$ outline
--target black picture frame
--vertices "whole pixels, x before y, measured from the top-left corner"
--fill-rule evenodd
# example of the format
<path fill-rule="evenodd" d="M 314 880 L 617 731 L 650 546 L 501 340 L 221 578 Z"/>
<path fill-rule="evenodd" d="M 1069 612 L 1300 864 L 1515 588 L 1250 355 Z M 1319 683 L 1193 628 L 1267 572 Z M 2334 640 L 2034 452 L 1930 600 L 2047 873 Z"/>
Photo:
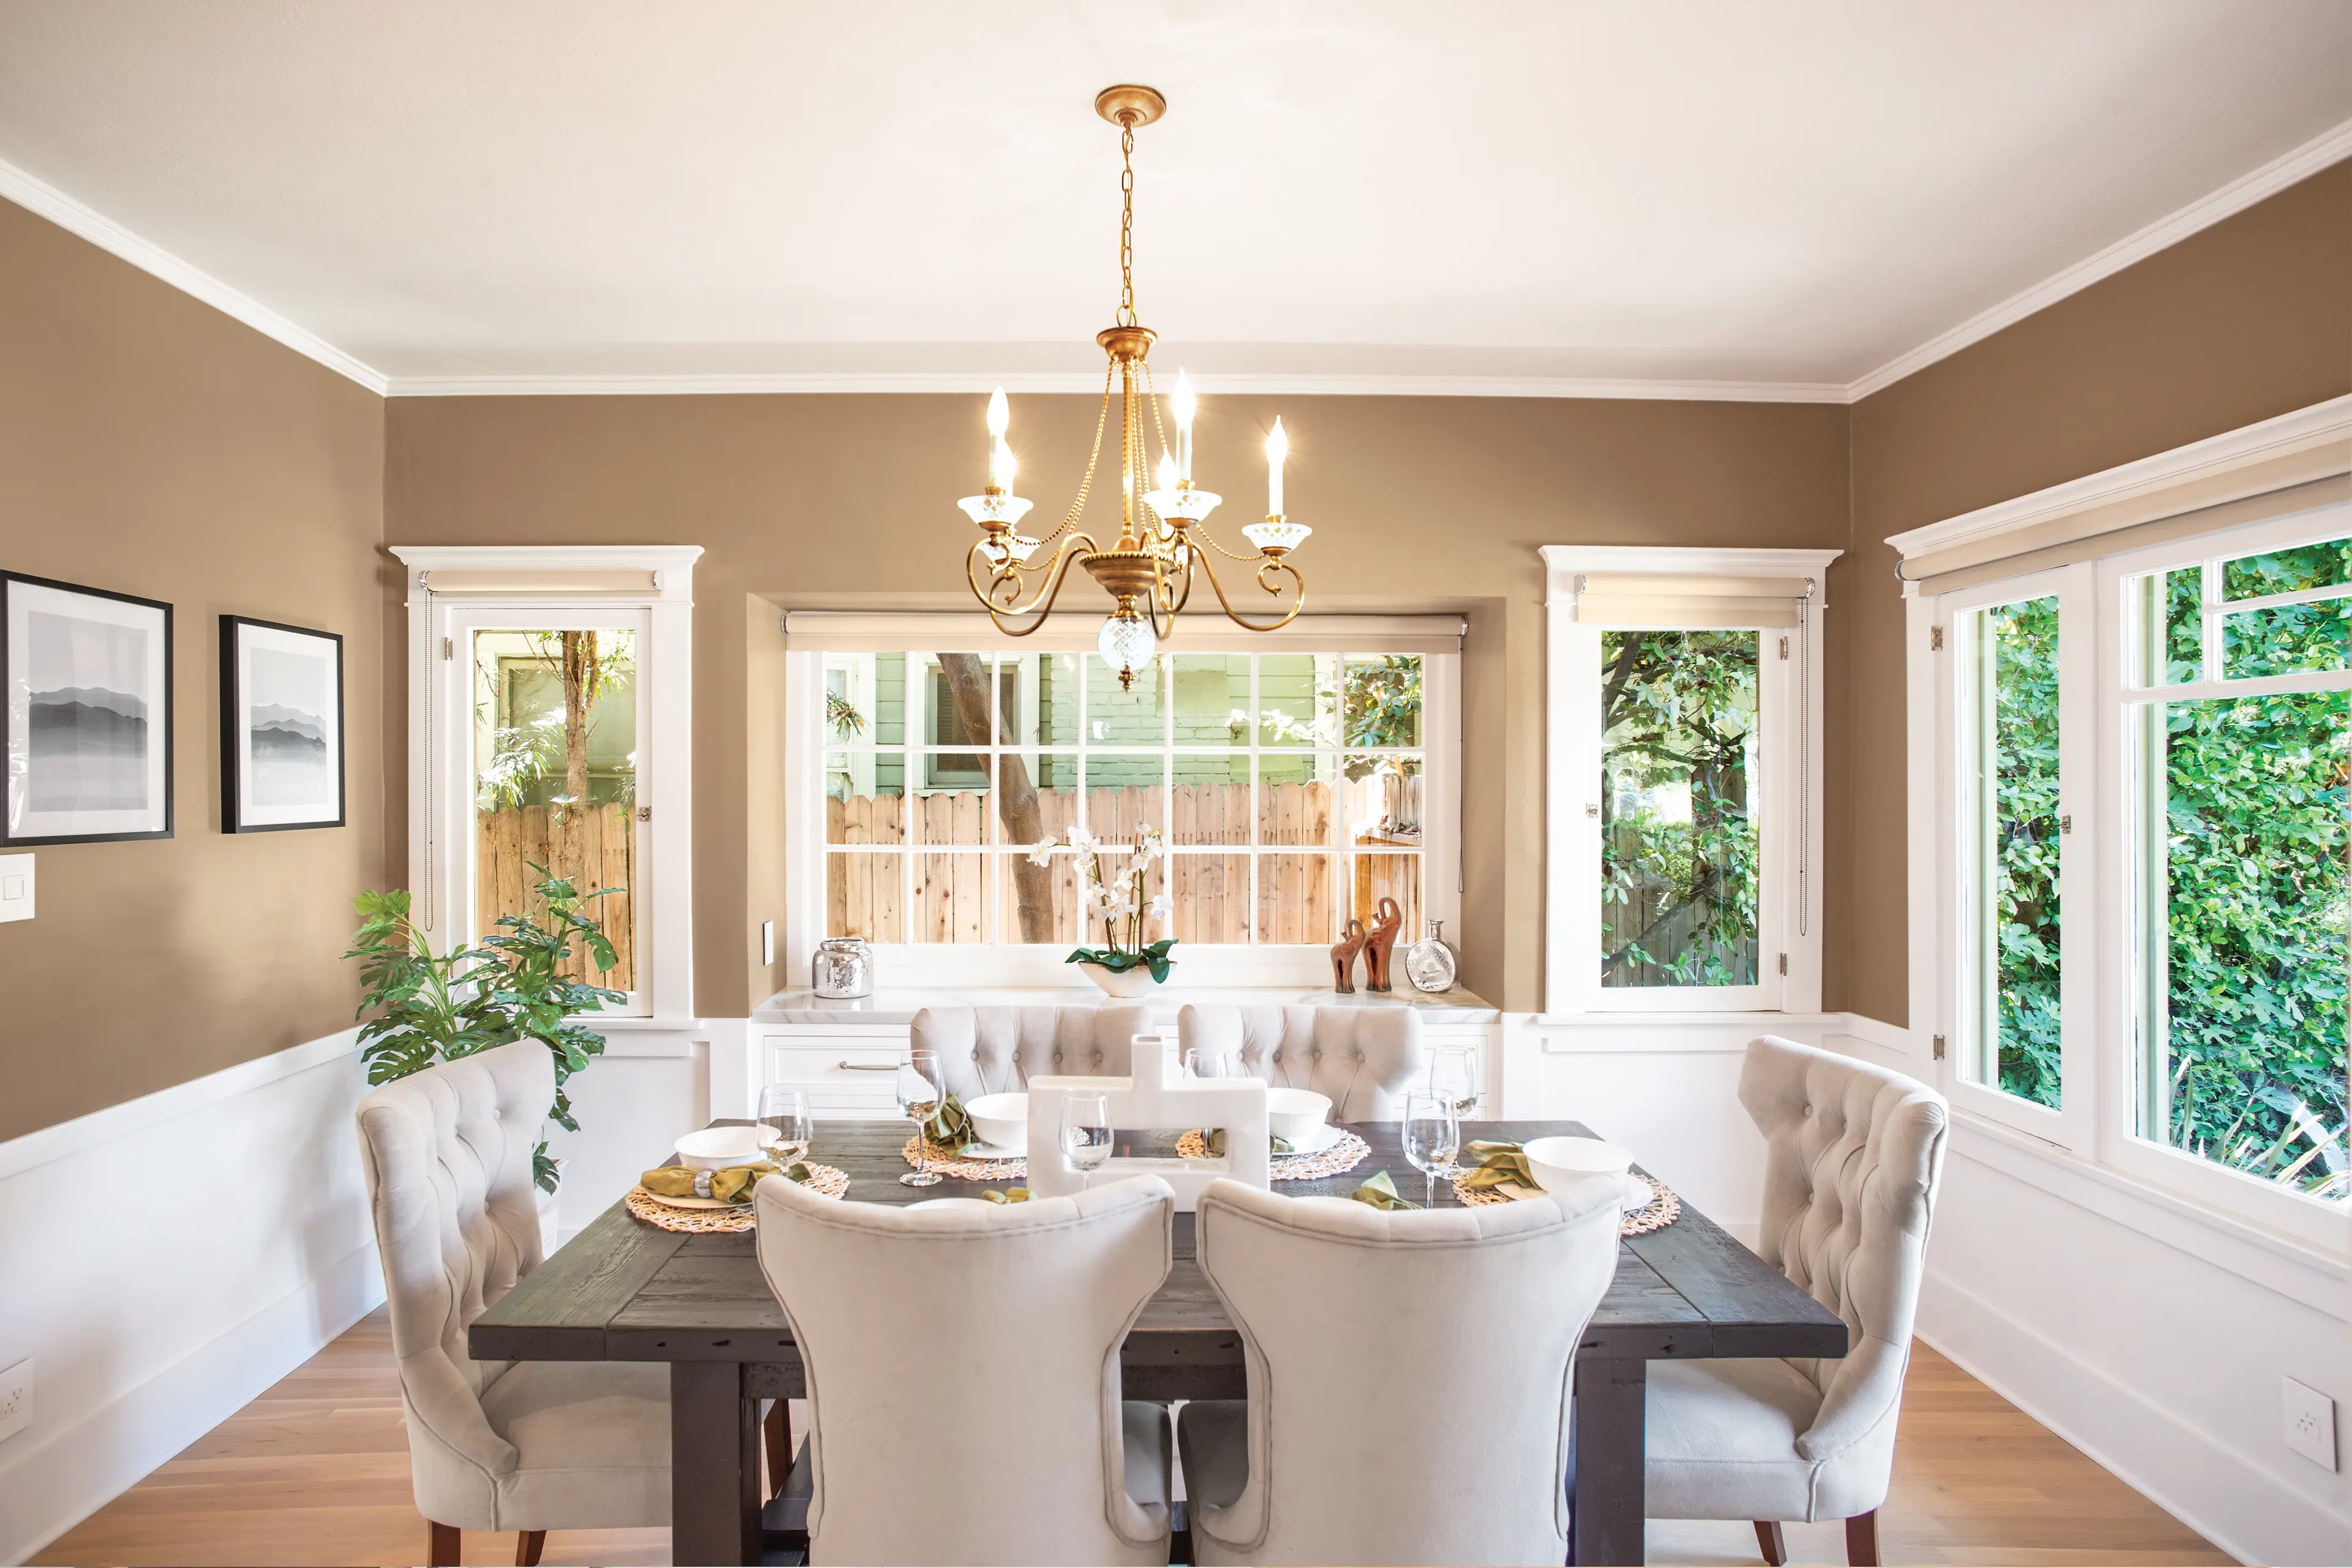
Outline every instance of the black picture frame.
<path fill-rule="evenodd" d="M 5 796 L 0 796 L 0 848 L 169 838 L 175 836 L 173 607 L 170 603 L 0 569 L 0 700 L 6 707 L 0 748 L 5 754 Z M 46 679 L 43 657 L 30 652 L 32 608 L 23 601 L 45 594 L 70 595 L 153 612 L 152 623 L 133 627 L 157 638 L 155 682 L 162 690 L 105 695 L 135 697 L 142 712 L 132 715 L 79 700 L 39 706 L 79 707 L 89 714 L 109 713 L 108 724 L 134 717 L 140 726 L 142 777 L 156 783 L 157 803 L 137 806 L 44 807 L 32 804 L 35 755 L 33 680 Z M 70 815 L 128 816 L 135 809 L 147 818 L 161 817 L 156 826 L 115 826 L 62 831 L 40 819 Z M 110 624 L 131 626 L 132 622 L 113 618 Z M 52 605 L 51 613 L 71 607 Z"/>
<path fill-rule="evenodd" d="M 341 634 L 224 613 L 220 617 L 221 829 L 226 835 L 346 826 L 348 786 L 343 639 Z M 332 711 L 322 713 L 291 710 L 278 693 L 247 691 L 245 653 L 248 640 L 278 643 L 276 652 L 310 656 L 331 667 L 322 693 Z M 300 752 L 315 745 L 324 753 L 319 761 L 331 773 L 332 816 L 325 815 L 326 790 L 320 791 L 312 804 L 316 815 L 300 815 L 305 802 L 261 803 L 249 798 L 263 784 L 268 771 L 285 772 L 285 764 L 257 761 L 247 742 L 269 734 L 282 748 Z M 257 696 L 272 712 L 270 721 L 257 726 L 247 702 Z M 279 821 L 266 819 L 277 808 L 295 813 Z M 318 764 L 304 761 L 301 771 Z"/>

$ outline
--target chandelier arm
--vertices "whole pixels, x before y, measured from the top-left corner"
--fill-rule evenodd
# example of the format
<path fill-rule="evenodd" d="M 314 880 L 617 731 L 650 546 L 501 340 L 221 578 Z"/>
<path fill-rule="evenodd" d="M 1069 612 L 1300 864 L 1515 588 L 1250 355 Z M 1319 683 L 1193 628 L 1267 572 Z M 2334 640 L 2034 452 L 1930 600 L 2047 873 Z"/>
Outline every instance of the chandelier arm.
<path fill-rule="evenodd" d="M 1036 593 L 1026 605 L 1000 605 L 990 592 L 982 590 L 974 573 L 986 542 L 976 542 L 967 558 L 967 581 L 998 628 L 1013 637 L 1034 634 L 1051 614 L 1071 563 L 1098 549 L 1092 538 L 1081 532 L 1065 541 L 1053 558 L 1041 568 L 1045 574 Z M 1007 615 L 1020 616 L 1033 615 L 1037 618 L 1024 628 L 1009 626 L 1003 617 Z M 1017 582 L 1019 577 L 1007 578 L 999 573 L 992 575 L 993 582 Z"/>
<path fill-rule="evenodd" d="M 1202 555 L 1201 563 L 1222 608 L 1232 621 L 1248 630 L 1260 632 L 1272 631 L 1288 624 L 1297 617 L 1305 605 L 1304 578 L 1286 561 L 1267 561 L 1257 573 L 1259 583 L 1272 595 L 1281 591 L 1265 582 L 1266 573 L 1277 571 L 1288 574 L 1296 588 L 1298 596 L 1286 612 L 1277 619 L 1263 624 L 1249 619 L 1233 606 L 1206 556 Z"/>
<path fill-rule="evenodd" d="M 1194 576 L 1192 557 L 1199 552 L 1187 538 L 1183 551 L 1178 558 L 1182 563 L 1181 591 L 1171 607 L 1171 615 L 1181 614 L 1188 605 L 1194 583 Z"/>

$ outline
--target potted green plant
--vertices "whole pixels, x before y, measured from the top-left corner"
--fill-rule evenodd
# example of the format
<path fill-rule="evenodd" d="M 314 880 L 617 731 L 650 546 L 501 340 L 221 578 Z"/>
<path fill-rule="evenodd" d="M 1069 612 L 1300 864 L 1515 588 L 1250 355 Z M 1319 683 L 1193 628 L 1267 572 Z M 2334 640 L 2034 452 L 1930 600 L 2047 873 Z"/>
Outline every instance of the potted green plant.
<path fill-rule="evenodd" d="M 1114 879 L 1104 877 L 1098 843 L 1084 828 L 1072 828 L 1065 839 L 1048 839 L 1035 846 L 1027 856 L 1033 865 L 1047 866 L 1055 850 L 1066 847 L 1076 853 L 1084 881 L 1085 920 L 1101 919 L 1107 939 L 1105 946 L 1076 948 L 1065 962 L 1076 963 L 1108 995 L 1131 999 L 1167 980 L 1172 963 L 1173 937 L 1143 943 L 1142 931 L 1146 919 L 1167 921 L 1171 903 L 1166 892 L 1146 897 L 1151 867 L 1167 853 L 1159 828 L 1145 826 L 1135 837 L 1129 867 Z"/>
<path fill-rule="evenodd" d="M 566 880 L 534 864 L 538 911 L 500 917 L 496 936 L 436 955 L 410 919 L 410 895 L 404 890 L 362 892 L 354 901 L 362 920 L 346 956 L 362 963 L 360 1042 L 370 1084 L 388 1083 L 436 1064 L 522 1039 L 541 1040 L 552 1055 L 557 1092 L 547 1119 L 568 1131 L 578 1131 L 565 1085 L 605 1048 L 604 1037 L 574 1019 L 625 999 L 621 992 L 565 976 L 561 970 L 578 944 L 600 974 L 614 966 L 614 950 L 584 906 L 604 893 L 581 894 Z M 562 1172 L 542 1136 L 534 1149 L 534 1179 L 543 1194 L 542 1222 L 551 1226 Z"/>

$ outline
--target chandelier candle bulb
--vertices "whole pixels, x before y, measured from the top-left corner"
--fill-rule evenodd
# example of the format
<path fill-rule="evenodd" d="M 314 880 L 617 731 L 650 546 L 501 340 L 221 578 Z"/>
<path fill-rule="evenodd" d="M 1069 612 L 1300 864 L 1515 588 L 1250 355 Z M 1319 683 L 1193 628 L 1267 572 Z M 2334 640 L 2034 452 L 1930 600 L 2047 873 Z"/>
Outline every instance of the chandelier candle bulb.
<path fill-rule="evenodd" d="M 1010 491 L 1013 486 L 1017 468 L 1016 461 L 1007 442 L 1000 435 L 995 440 L 991 461 L 990 484 L 996 489 Z"/>
<path fill-rule="evenodd" d="M 1278 416 L 1265 443 L 1265 449 L 1268 464 L 1268 514 L 1270 518 L 1278 518 L 1284 514 L 1284 468 L 1288 444 Z"/>
<path fill-rule="evenodd" d="M 1178 447 L 1177 478 L 1189 484 L 1192 478 L 1192 428 L 1196 405 L 1194 395 L 1184 372 L 1180 368 L 1179 379 L 1171 399 L 1172 412 L 1178 426 Z M 1163 482 L 1163 488 L 1171 488 Z"/>

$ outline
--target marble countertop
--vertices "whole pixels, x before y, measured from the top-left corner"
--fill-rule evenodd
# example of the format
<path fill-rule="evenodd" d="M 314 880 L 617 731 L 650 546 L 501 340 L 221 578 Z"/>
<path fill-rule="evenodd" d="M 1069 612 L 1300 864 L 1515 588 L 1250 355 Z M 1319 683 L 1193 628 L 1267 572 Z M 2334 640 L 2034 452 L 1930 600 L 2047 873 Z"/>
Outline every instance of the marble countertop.
<path fill-rule="evenodd" d="M 755 1025 L 868 1024 L 887 1025 L 910 1024 L 916 1013 L 927 1006 L 1024 1005 L 1097 1005 L 1110 1000 L 1091 984 L 1068 986 L 1007 988 L 961 987 L 884 987 L 866 997 L 846 1000 L 820 997 L 806 988 L 779 992 L 755 1008 L 751 1018 Z M 1486 1023 L 1500 1016 L 1497 1008 L 1475 994 L 1459 989 L 1437 994 L 1412 992 L 1338 994 L 1331 991 L 1291 986 L 1170 986 L 1138 999 L 1171 1023 L 1180 1007 L 1193 1001 L 1270 1005 L 1299 1005 L 1412 1009 L 1430 1023 Z"/>

